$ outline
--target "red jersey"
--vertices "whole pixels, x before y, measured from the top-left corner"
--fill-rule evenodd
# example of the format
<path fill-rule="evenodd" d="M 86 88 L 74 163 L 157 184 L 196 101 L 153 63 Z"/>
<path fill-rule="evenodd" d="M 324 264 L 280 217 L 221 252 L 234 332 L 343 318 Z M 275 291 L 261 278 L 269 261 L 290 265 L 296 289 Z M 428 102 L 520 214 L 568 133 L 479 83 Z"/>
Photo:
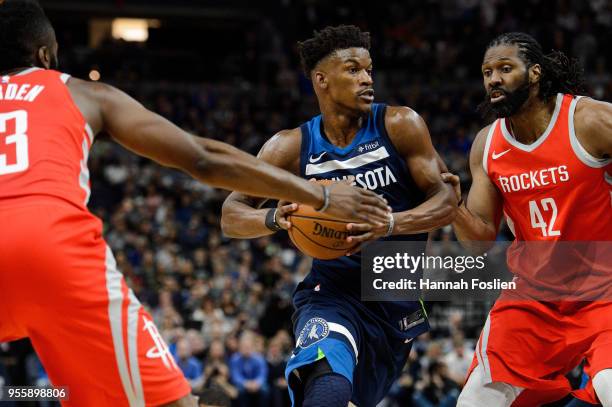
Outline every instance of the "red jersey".
<path fill-rule="evenodd" d="M 53 197 L 62 199 L 85 209 L 90 194 L 89 177 L 87 161 L 89 150 L 93 140 L 93 133 L 75 104 L 66 85 L 69 75 L 55 71 L 36 68 L 31 68 L 13 75 L 0 76 L 0 203 L 14 198 L 31 197 Z"/>
<path fill-rule="evenodd" d="M 547 129 L 533 144 L 527 145 L 518 142 L 508 131 L 509 122 L 504 118 L 496 120 L 491 126 L 484 149 L 483 168 L 503 197 L 503 208 L 508 224 L 517 238 L 508 253 L 508 263 L 512 272 L 528 279 L 540 286 L 557 286 L 560 281 L 567 282 L 568 274 L 562 272 L 563 263 L 551 264 L 554 260 L 549 255 L 555 250 L 579 249 L 571 243 L 564 243 L 554 248 L 553 241 L 612 241 L 612 159 L 601 160 L 591 156 L 581 145 L 574 131 L 574 111 L 579 97 L 558 94 L 555 109 Z M 590 276 L 599 275 L 608 285 L 612 279 L 612 260 L 609 243 L 598 247 L 609 262 L 605 265 L 601 257 L 589 263 L 580 262 L 583 267 L 587 263 Z M 536 244 L 519 244 L 523 241 L 547 241 L 552 243 Z M 585 270 L 579 267 L 571 269 L 574 274 Z M 548 267 L 550 272 L 541 272 Z"/>
<path fill-rule="evenodd" d="M 61 402 L 63 406 L 164 406 L 189 394 L 191 389 L 148 314 L 124 281 L 112 252 L 102 237 L 102 222 L 85 209 L 89 194 L 88 154 L 93 138 L 92 132 L 74 102 L 66 85 L 69 76 L 56 71 L 33 68 L 11 76 L 0 76 L 0 226 L 0 342 L 28 337 L 54 385 L 69 387 L 69 400 Z"/>

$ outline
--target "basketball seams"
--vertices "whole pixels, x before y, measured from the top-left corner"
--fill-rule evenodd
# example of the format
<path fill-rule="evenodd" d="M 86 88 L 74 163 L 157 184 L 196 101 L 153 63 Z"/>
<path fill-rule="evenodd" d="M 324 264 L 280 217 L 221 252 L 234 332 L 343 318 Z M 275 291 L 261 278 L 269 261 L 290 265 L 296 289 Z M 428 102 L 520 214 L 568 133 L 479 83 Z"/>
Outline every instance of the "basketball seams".
<path fill-rule="evenodd" d="M 292 217 L 306 219 L 311 219 L 323 221 L 331 221 L 339 223 L 347 224 L 352 223 L 357 223 L 355 222 L 339 220 L 332 218 L 323 218 L 311 216 L 290 214 L 289 217 L 290 218 Z"/>

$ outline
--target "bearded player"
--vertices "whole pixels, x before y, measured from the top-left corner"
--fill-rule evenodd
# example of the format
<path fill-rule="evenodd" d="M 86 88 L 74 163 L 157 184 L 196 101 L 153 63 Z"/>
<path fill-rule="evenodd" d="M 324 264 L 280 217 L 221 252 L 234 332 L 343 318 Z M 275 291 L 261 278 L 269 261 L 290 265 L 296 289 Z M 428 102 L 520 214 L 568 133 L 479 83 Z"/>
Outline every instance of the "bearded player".
<path fill-rule="evenodd" d="M 267 142 L 259 153 L 261 159 L 309 179 L 338 179 L 354 177 L 354 184 L 382 195 L 393 209 L 393 214 L 381 228 L 349 223 L 347 227 L 359 235 L 348 238 L 356 242 L 381 238 L 408 241 L 425 241 L 429 232 L 451 222 L 457 204 L 450 185 L 442 183 L 440 173 L 445 169 L 432 145 L 426 125 L 419 115 L 407 107 L 394 107 L 373 103 L 374 97 L 369 33 L 362 32 L 355 26 L 326 27 L 299 45 L 303 68 L 313 84 L 321 114 L 295 129 L 281 131 Z M 309 407 L 346 407 L 350 399 L 359 406 L 374 406 L 384 397 L 406 363 L 412 339 L 429 328 L 426 316 L 420 302 L 360 302 L 360 256 L 354 255 L 331 260 L 314 260 L 310 274 L 299 285 L 293 298 L 296 309 L 293 320 L 297 344 L 285 371 L 294 405 Z M 229 237 L 250 238 L 267 235 L 289 227 L 286 216 L 296 206 L 279 204 L 277 209 L 259 209 L 263 200 L 232 192 L 223 206 L 222 228 Z"/>
<path fill-rule="evenodd" d="M 32 1 L 8 0 L 0 3 L 0 224 L 0 342 L 29 337 L 54 385 L 69 387 L 69 399 L 64 405 L 85 406 L 131 406 L 158 405 L 195 406 L 188 384 L 173 360 L 155 326 L 117 270 L 115 259 L 102 237 L 102 223 L 88 211 L 86 205 L 90 194 L 87 158 L 95 134 L 104 130 L 125 147 L 160 164 L 179 169 L 206 183 L 255 195 L 291 199 L 350 218 L 386 222 L 388 215 L 386 203 L 372 193 L 338 183 L 325 189 L 267 164 L 226 144 L 189 135 L 161 117 L 147 110 L 127 95 L 110 86 L 82 81 L 53 70 L 57 65 L 57 45 L 53 28 L 38 4 Z"/>
<path fill-rule="evenodd" d="M 504 292 L 491 310 L 479 340 L 470 374 L 458 402 L 460 407 L 536 406 L 565 397 L 571 390 L 565 374 L 586 358 L 585 371 L 590 379 L 585 389 L 573 392 L 576 397 L 588 402 L 612 407 L 612 307 L 608 301 L 561 301 L 577 294 L 563 289 L 588 280 L 593 293 L 609 292 L 612 276 L 611 246 L 612 234 L 612 105 L 577 95 L 582 81 L 580 68 L 558 51 L 545 56 L 539 44 L 526 33 L 506 33 L 493 40 L 487 48 L 482 64 L 482 72 L 487 95 L 482 107 L 486 112 L 493 112 L 499 118 L 477 134 L 470 155 L 470 165 L 473 181 L 466 204 L 461 207 L 453 225 L 458 239 L 468 245 L 475 241 L 494 241 L 503 214 L 516 237 L 508 252 L 508 264 L 518 286 L 517 292 Z M 579 248 L 579 241 L 604 241 L 598 245 L 605 261 L 594 262 L 586 269 L 561 265 L 551 266 L 554 243 L 571 240 Z M 526 241 L 547 250 L 535 256 Z M 555 301 L 536 301 L 544 294 L 556 293 Z M 458 186 L 458 178 L 448 176 L 449 180 Z"/>

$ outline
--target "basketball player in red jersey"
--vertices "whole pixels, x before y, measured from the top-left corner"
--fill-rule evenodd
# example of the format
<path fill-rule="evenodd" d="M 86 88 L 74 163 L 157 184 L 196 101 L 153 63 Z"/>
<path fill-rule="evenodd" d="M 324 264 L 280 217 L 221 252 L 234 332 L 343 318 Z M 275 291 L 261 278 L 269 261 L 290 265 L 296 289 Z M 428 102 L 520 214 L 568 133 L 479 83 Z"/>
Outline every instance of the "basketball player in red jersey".
<path fill-rule="evenodd" d="M 149 111 L 125 94 L 107 85 L 82 81 L 51 69 L 57 67 L 57 46 L 53 29 L 40 6 L 32 1 L 8 0 L 0 3 L 0 224 L 0 342 L 29 337 L 54 385 L 69 386 L 69 400 L 64 405 L 81 406 L 140 406 L 151 405 L 196 406 L 188 384 L 174 362 L 155 326 L 117 270 L 115 259 L 102 237 L 102 223 L 87 210 L 86 204 L 90 194 L 87 158 L 95 134 L 104 130 L 125 147 L 158 163 L 179 169 L 211 185 L 261 196 L 274 196 L 318 207 L 340 217 L 386 222 L 389 215 L 386 203 L 371 192 L 341 184 L 322 188 L 262 162 L 226 144 L 189 135 L 159 116 Z"/>
<path fill-rule="evenodd" d="M 461 207 L 453 225 L 458 239 L 468 245 L 474 241 L 494 241 L 503 213 L 516 238 L 508 253 L 508 264 L 522 295 L 554 289 L 548 276 L 542 279 L 541 269 L 522 266 L 532 260 L 516 251 L 527 241 L 553 242 L 560 241 L 612 241 L 612 105 L 577 95 L 581 82 L 581 70 L 560 52 L 544 55 L 540 46 L 531 36 L 521 33 L 506 33 L 490 42 L 484 56 L 482 71 L 487 95 L 482 107 L 499 118 L 480 131 L 475 140 L 470 155 L 470 165 L 473 181 L 466 204 Z M 588 402 L 612 406 L 612 306 L 610 302 L 542 301 L 513 301 L 513 293 L 504 291 L 490 312 L 477 346 L 475 358 L 469 377 L 458 401 L 459 407 L 536 406 L 562 398 L 572 391 L 564 375 L 586 358 L 585 371 L 590 379 L 585 389 L 573 392 L 576 397 Z M 599 287 L 609 287 L 612 282 L 612 263 L 592 264 L 589 271 Z M 581 277 L 572 269 L 564 270 L 560 268 L 557 272 L 569 280 Z M 458 177 L 448 176 L 449 181 L 458 186 Z M 602 249 L 610 254 L 610 245 Z"/>

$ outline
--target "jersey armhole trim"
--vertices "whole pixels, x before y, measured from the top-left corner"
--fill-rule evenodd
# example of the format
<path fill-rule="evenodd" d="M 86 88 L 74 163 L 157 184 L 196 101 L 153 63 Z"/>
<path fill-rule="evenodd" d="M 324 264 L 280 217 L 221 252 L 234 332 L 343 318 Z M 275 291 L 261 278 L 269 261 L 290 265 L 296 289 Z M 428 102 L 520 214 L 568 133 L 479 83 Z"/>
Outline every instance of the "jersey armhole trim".
<path fill-rule="evenodd" d="M 16 76 L 21 76 L 26 75 L 32 72 L 42 70 L 42 68 L 36 67 L 30 67 L 32 68 L 28 68 L 13 75 Z"/>
<path fill-rule="evenodd" d="M 487 136 L 483 153 L 482 164 L 485 173 L 488 174 L 488 159 L 490 146 L 496 126 L 498 125 L 499 119 L 497 119 L 492 123 L 488 133 Z"/>
<path fill-rule="evenodd" d="M 386 104 L 380 103 L 376 113 L 375 122 L 377 130 L 379 131 L 382 139 L 388 145 L 391 150 L 391 154 L 401 158 L 403 161 L 404 156 L 399 152 L 395 145 L 386 128 L 386 113 L 388 105 Z M 411 177 L 411 174 L 406 167 L 406 170 Z"/>
<path fill-rule="evenodd" d="M 568 117 L 569 135 L 572 148 L 575 154 L 582 163 L 592 168 L 602 168 L 612 163 L 612 159 L 599 159 L 591 155 L 582 145 L 576 136 L 574 124 L 574 115 L 577 103 L 583 96 L 577 96 L 571 101 Z"/>
<path fill-rule="evenodd" d="M 89 140 L 89 146 L 91 147 L 92 144 L 94 139 L 94 134 L 92 129 L 90 125 L 86 121 L 85 126 L 85 130 Z"/>
<path fill-rule="evenodd" d="M 71 93 L 67 83 L 70 78 L 72 78 L 71 74 L 64 73 L 60 73 L 59 77 L 64 86 L 63 88 L 69 99 L 71 101 L 72 107 L 77 115 L 82 119 L 85 124 L 85 130 L 87 135 L 89 139 L 89 147 L 91 147 L 93 143 L 95 136 L 91 126 L 87 121 L 84 114 L 81 111 L 77 105 Z"/>

